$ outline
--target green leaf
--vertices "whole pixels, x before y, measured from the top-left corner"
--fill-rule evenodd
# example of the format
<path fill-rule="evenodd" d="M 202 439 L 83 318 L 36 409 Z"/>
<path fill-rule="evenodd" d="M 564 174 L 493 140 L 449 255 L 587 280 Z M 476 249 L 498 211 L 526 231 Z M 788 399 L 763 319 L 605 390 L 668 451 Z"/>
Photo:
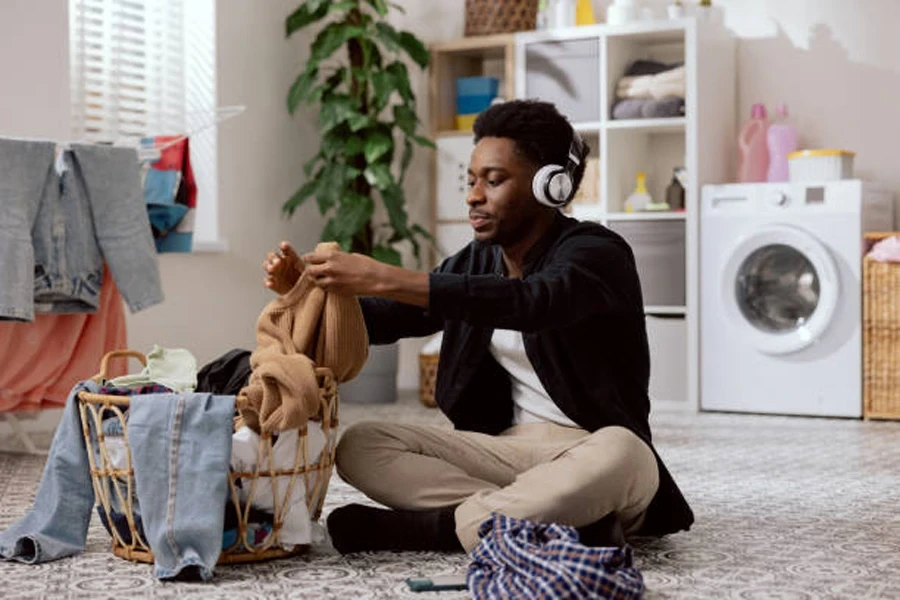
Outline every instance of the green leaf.
<path fill-rule="evenodd" d="M 351 26 L 343 22 L 333 22 L 326 26 L 319 34 L 311 46 L 311 53 L 309 61 L 315 66 L 332 55 L 336 51 L 344 45 L 348 40 L 365 34 L 365 29 L 361 27 Z"/>
<path fill-rule="evenodd" d="M 420 145 L 434 149 L 436 148 L 435 143 L 429 139 L 418 135 L 413 134 L 408 137 Z"/>
<path fill-rule="evenodd" d="M 335 226 L 338 237 L 342 239 L 351 238 L 359 232 L 363 230 L 371 218 L 374 211 L 374 202 L 370 197 L 352 193 L 345 193 L 334 217 L 336 222 Z"/>
<path fill-rule="evenodd" d="M 406 14 L 406 10 L 405 9 L 402 5 L 395 3 L 392 2 L 388 5 L 392 8 L 399 11 L 402 14 Z"/>
<path fill-rule="evenodd" d="M 317 200 L 321 214 L 325 215 L 328 211 L 337 205 L 339 212 L 345 202 L 348 194 L 354 194 L 351 190 L 354 179 L 360 174 L 358 170 L 340 162 L 331 162 L 320 171 L 321 183 L 317 191 Z"/>
<path fill-rule="evenodd" d="M 401 160 L 399 183 L 401 183 L 405 180 L 406 173 L 413 157 L 413 148 L 412 144 L 408 138 L 404 138 L 404 148 Z"/>
<path fill-rule="evenodd" d="M 435 238 L 426 230 L 419 224 L 415 224 L 411 226 L 411 231 L 419 236 L 423 237 L 430 242 L 433 243 L 435 242 Z"/>
<path fill-rule="evenodd" d="M 316 192 L 319 182 L 318 178 L 309 180 L 287 201 L 283 204 L 282 208 L 283 212 L 290 216 L 310 197 Z"/>
<path fill-rule="evenodd" d="M 388 12 L 388 5 L 386 0 L 367 0 L 368 4 L 373 7 L 380 16 L 386 16 Z"/>
<path fill-rule="evenodd" d="M 371 39 L 361 39 L 360 43 L 363 53 L 363 63 L 366 69 L 369 70 L 375 68 L 381 69 L 383 63 L 383 59 L 380 51 L 377 45 Z"/>
<path fill-rule="evenodd" d="M 319 125 L 322 132 L 326 132 L 343 122 L 348 121 L 352 118 L 358 116 L 356 101 L 351 97 L 344 95 L 337 96 L 337 95 L 323 102 L 321 111 L 319 115 Z"/>
<path fill-rule="evenodd" d="M 402 264 L 402 258 L 399 252 L 393 248 L 379 245 L 372 249 L 372 257 L 377 261 L 400 267 Z"/>
<path fill-rule="evenodd" d="M 345 157 L 349 158 L 363 153 L 366 148 L 366 141 L 361 137 L 355 135 L 347 138 L 343 151 Z"/>
<path fill-rule="evenodd" d="M 375 26 L 376 37 L 386 46 L 389 51 L 398 52 L 403 48 L 400 41 L 400 33 L 389 24 L 385 22 L 378 22 Z"/>
<path fill-rule="evenodd" d="M 318 69 L 314 67 L 309 69 L 296 78 L 290 89 L 288 96 L 288 109 L 290 114 L 294 114 L 300 102 L 305 101 L 309 96 L 311 91 L 311 87 L 315 84 L 318 76 Z"/>
<path fill-rule="evenodd" d="M 401 186 L 395 184 L 381 190 L 381 196 L 386 209 L 391 227 L 403 238 L 410 239 L 410 232 L 408 226 L 408 216 L 404 206 L 404 193 Z"/>
<path fill-rule="evenodd" d="M 398 105 L 393 107 L 393 113 L 396 123 L 405 134 L 409 136 L 414 136 L 417 125 L 417 118 L 415 113 L 408 105 Z"/>
<path fill-rule="evenodd" d="M 399 44 L 410 57 L 424 70 L 428 65 L 430 60 L 430 53 L 423 43 L 413 34 L 404 30 L 399 35 Z"/>
<path fill-rule="evenodd" d="M 410 85 L 408 69 L 401 61 L 395 61 L 385 67 L 385 71 L 390 74 L 393 81 L 393 85 L 405 102 L 408 103 L 412 102 L 415 98 Z"/>
<path fill-rule="evenodd" d="M 375 119 L 368 115 L 356 113 L 348 119 L 348 124 L 352 132 L 357 132 L 363 129 L 371 126 L 376 123 Z"/>
<path fill-rule="evenodd" d="M 370 76 L 373 86 L 375 94 L 374 104 L 378 112 L 386 106 L 390 97 L 395 89 L 395 80 L 391 73 L 387 71 L 373 71 Z"/>
<path fill-rule="evenodd" d="M 336 2 L 329 5 L 329 11 L 334 12 L 344 10 L 350 10 L 358 7 L 358 2 L 355 0 L 346 0 L 348 1 Z"/>
<path fill-rule="evenodd" d="M 321 242 L 335 241 L 339 243 L 342 249 L 348 252 L 353 238 L 344 236 L 342 237 L 338 231 L 337 223 L 338 223 L 337 217 L 332 217 L 327 223 L 321 234 L 320 239 Z"/>
<path fill-rule="evenodd" d="M 328 13 L 328 0 L 310 0 L 303 3 L 294 12 L 290 14 L 286 20 L 286 37 L 290 37 L 295 32 L 323 18 Z"/>
<path fill-rule="evenodd" d="M 381 131 L 376 131 L 369 134 L 366 139 L 365 156 L 367 162 L 371 164 L 375 162 L 387 153 L 391 151 L 393 147 L 393 138 Z"/>
<path fill-rule="evenodd" d="M 321 150 L 308 161 L 304 164 L 303 169 L 305 175 L 308 179 L 314 170 L 319 161 L 324 157 Z"/>
<path fill-rule="evenodd" d="M 366 169 L 364 175 L 369 184 L 378 189 L 383 191 L 395 185 L 393 176 L 388 165 L 381 163 L 369 165 Z"/>

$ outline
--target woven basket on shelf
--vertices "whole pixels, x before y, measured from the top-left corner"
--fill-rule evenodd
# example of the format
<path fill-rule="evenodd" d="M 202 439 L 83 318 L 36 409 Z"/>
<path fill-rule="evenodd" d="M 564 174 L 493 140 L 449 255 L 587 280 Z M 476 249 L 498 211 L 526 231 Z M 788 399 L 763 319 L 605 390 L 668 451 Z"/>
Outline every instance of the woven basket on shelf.
<path fill-rule="evenodd" d="M 274 514 L 283 514 L 292 497 L 305 492 L 310 518 L 316 522 L 321 512 L 333 467 L 337 436 L 339 400 L 336 383 L 330 369 L 316 368 L 319 387 L 319 414 L 311 420 L 320 422 L 325 438 L 325 445 L 315 463 L 308 455 L 306 428 L 299 430 L 296 455 L 292 469 L 279 470 L 259 464 L 253 472 L 229 472 L 230 499 L 238 515 L 237 540 L 220 554 L 218 564 L 247 563 L 296 555 L 308 550 L 307 546 L 299 545 L 290 550 L 283 549 L 279 540 L 281 523 L 273 523 L 272 531 L 261 544 L 249 540 L 248 505 L 253 505 L 255 480 L 273 478 L 271 489 L 281 491 L 286 483 L 274 479 L 290 477 L 285 494 L 277 494 Z M 130 541 L 124 540 L 115 527 L 110 527 L 112 535 L 112 553 L 128 560 L 152 563 L 154 559 L 151 549 L 135 524 L 133 493 L 135 489 L 131 452 L 128 443 L 128 431 L 125 413 L 130 403 L 129 397 L 80 392 L 78 397 L 81 422 L 87 448 L 95 448 L 88 455 L 96 502 L 109 516 L 114 500 L 123 509 L 130 533 Z M 101 421 L 113 413 L 121 424 L 127 459 L 125 468 L 116 469 L 107 449 Z M 100 372 L 94 379 L 98 383 L 105 380 L 109 360 L 118 357 L 135 357 L 146 366 L 146 357 L 138 351 L 123 350 L 108 353 L 102 360 Z M 271 435 L 262 434 L 258 456 L 273 456 Z M 240 501 L 237 485 L 239 479 L 246 486 L 250 482 L 250 494 L 245 503 Z"/>
<path fill-rule="evenodd" d="M 439 354 L 419 354 L 419 397 L 422 404 L 433 408 L 437 406 L 435 395 Z"/>
<path fill-rule="evenodd" d="M 864 417 L 868 419 L 900 419 L 900 263 L 879 262 L 866 255 L 863 264 L 863 297 L 864 301 L 863 320 L 863 365 Z M 899 233 L 866 234 L 866 242 L 872 243 Z"/>
<path fill-rule="evenodd" d="M 465 36 L 473 36 L 533 30 L 536 25 L 538 0 L 466 0 L 465 7 Z"/>

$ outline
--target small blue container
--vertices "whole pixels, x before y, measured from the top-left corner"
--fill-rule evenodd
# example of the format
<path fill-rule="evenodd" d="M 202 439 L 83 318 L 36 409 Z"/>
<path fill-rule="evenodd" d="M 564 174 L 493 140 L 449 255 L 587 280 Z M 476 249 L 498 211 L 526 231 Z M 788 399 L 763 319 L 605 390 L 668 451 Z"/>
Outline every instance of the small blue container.
<path fill-rule="evenodd" d="M 489 96 L 492 98 L 497 95 L 499 86 L 499 80 L 494 77 L 477 76 L 473 77 L 458 78 L 456 81 L 456 93 L 457 97 L 464 96 Z"/>
<path fill-rule="evenodd" d="M 456 102 L 457 114 L 461 115 L 476 114 L 486 110 L 490 105 L 495 96 L 485 95 L 469 95 L 465 96 L 457 96 Z"/>

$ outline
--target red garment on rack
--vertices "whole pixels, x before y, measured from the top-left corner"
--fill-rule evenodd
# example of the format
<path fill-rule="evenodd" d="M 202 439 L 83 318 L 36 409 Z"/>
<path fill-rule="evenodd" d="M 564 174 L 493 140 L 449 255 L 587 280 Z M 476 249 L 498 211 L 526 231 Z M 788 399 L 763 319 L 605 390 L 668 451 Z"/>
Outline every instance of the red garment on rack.
<path fill-rule="evenodd" d="M 33 323 L 6 321 L 0 322 L 0 412 L 15 411 L 30 411 L 63 406 L 72 387 L 79 381 L 87 379 L 98 373 L 102 356 L 111 350 L 127 348 L 127 335 L 123 301 L 108 270 L 105 266 L 98 310 L 90 314 L 37 314 Z M 110 360 L 108 375 L 114 377 L 128 373 L 125 359 Z"/>

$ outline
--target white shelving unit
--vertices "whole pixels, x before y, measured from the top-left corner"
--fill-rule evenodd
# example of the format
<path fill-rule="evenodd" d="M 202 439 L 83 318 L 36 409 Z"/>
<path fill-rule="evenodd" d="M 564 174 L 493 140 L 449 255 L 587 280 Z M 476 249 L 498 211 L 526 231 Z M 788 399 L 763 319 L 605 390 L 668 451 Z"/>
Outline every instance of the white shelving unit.
<path fill-rule="evenodd" d="M 574 217 L 599 222 L 627 238 L 635 253 L 644 291 L 652 360 L 651 394 L 655 407 L 697 410 L 699 375 L 698 323 L 699 205 L 701 185 L 731 180 L 735 128 L 735 44 L 722 25 L 690 18 L 615 26 L 600 25 L 520 34 L 492 40 L 504 49 L 504 88 L 518 98 L 536 98 L 553 102 L 570 120 L 591 148 L 591 156 L 599 158 L 596 180 L 582 183 L 597 190 L 596 203 L 571 205 Z M 642 59 L 684 63 L 686 82 L 685 116 L 676 118 L 615 120 L 610 118 L 617 82 L 633 62 Z M 434 127 L 438 139 L 435 233 L 440 247 L 450 253 L 472 238 L 464 215 L 465 165 L 471 147 L 471 134 L 456 136 Z M 648 189 L 654 198 L 663 199 L 675 167 L 686 167 L 685 211 L 674 212 L 625 213 L 623 203 L 634 187 L 637 172 L 646 172 Z M 438 53 L 452 51 L 452 44 L 434 48 Z M 462 186 L 453 190 L 462 168 Z M 496 48 L 485 55 L 496 60 Z M 441 83 L 432 78 L 433 91 Z"/>

